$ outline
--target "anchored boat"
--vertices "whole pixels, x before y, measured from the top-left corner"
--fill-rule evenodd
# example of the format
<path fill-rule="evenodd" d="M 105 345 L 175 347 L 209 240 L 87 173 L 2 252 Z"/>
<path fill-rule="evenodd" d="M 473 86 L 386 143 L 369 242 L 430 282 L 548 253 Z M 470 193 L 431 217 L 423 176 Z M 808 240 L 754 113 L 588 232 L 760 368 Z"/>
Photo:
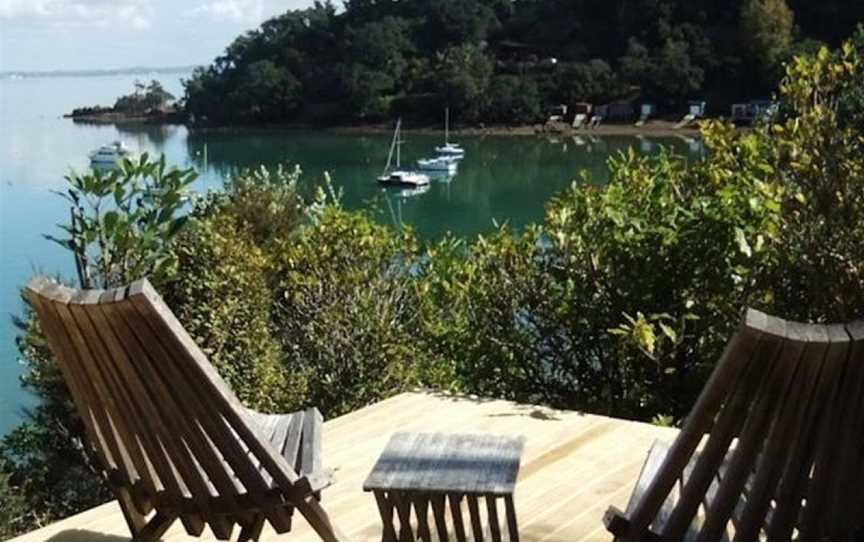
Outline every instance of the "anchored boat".
<path fill-rule="evenodd" d="M 429 177 L 422 173 L 414 171 L 400 169 L 400 147 L 402 143 L 401 136 L 401 117 L 397 122 L 396 127 L 384 171 L 376 180 L 381 184 L 390 186 L 413 187 L 428 185 L 430 181 Z M 394 153 L 396 159 L 395 168 L 391 170 L 391 164 Z"/>

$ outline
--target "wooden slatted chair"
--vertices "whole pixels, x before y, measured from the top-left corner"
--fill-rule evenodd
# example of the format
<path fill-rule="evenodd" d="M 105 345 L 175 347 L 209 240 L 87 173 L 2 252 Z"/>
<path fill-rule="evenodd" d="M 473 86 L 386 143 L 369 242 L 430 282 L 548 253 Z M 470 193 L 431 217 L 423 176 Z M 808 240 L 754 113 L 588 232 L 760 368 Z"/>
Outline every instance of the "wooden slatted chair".
<path fill-rule="evenodd" d="M 115 290 L 74 290 L 37 277 L 25 289 L 67 383 L 89 440 L 85 446 L 101 467 L 104 478 L 116 497 L 136 542 L 157 540 L 177 518 L 191 536 L 200 536 L 207 524 L 219 540 L 230 540 L 235 523 L 241 526 L 239 541 L 257 540 L 266 519 L 279 534 L 290 530 L 293 511 L 296 507 L 325 542 L 343 540 L 319 502 L 320 491 L 331 483 L 330 476 L 319 468 L 322 418 L 316 409 L 280 416 L 259 414 L 243 407 L 146 279 Z"/>
<path fill-rule="evenodd" d="M 622 541 L 689 540 L 779 541 L 864 540 L 864 333 L 864 322 L 845 325 L 810 325 L 788 322 L 750 309 L 727 348 L 682 429 L 670 447 L 658 442 L 651 450 L 625 512 L 610 507 L 605 518 L 606 528 Z"/>

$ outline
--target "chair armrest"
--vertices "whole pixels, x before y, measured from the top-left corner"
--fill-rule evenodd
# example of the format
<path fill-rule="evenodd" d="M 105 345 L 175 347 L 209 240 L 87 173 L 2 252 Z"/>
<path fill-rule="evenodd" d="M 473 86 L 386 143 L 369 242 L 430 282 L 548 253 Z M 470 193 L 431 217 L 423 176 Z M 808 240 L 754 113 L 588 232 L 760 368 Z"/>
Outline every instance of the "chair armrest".
<path fill-rule="evenodd" d="M 293 488 L 297 493 L 297 497 L 304 498 L 310 495 L 314 495 L 325 489 L 334 483 L 334 474 L 332 470 L 328 469 L 324 469 L 302 475 L 295 483 Z"/>

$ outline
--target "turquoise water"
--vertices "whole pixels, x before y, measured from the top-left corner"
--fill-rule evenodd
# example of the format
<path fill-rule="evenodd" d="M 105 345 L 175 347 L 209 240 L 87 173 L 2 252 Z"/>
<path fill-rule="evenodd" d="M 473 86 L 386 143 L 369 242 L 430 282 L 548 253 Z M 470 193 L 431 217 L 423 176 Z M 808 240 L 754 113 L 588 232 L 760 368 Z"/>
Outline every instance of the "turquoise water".
<path fill-rule="evenodd" d="M 409 224 L 424 238 L 436 238 L 448 231 L 467 237 L 492 230 L 494 222 L 506 222 L 517 228 L 542 219 L 544 205 L 551 196 L 568 185 L 582 169 L 590 170 L 592 182 L 603 183 L 607 178 L 605 163 L 609 155 L 633 145 L 638 152 L 656 152 L 660 145 L 671 146 L 692 159 L 699 158 L 703 152 L 698 141 L 681 139 L 593 138 L 556 138 L 496 136 L 455 138 L 466 148 L 467 156 L 453 180 L 435 182 L 421 194 L 379 188 L 373 180 L 381 173 L 390 142 L 390 134 L 363 135 L 291 130 L 232 130 L 190 131 L 181 126 L 85 125 L 61 118 L 63 113 L 82 105 L 111 104 L 116 96 L 131 91 L 133 76 L 69 77 L 0 80 L 0 314 L 0 435 L 19 421 L 23 408 L 33 404 L 17 382 L 23 368 L 18 361 L 12 316 L 23 313 L 18 290 L 35 273 L 73 275 L 72 259 L 61 248 L 42 238 L 43 233 L 57 233 L 56 223 L 65 221 L 69 211 L 65 201 L 50 192 L 64 188 L 63 175 L 71 169 L 87 170 L 89 150 L 121 138 L 138 152 L 164 153 L 169 164 L 200 169 L 199 190 L 219 188 L 222 178 L 246 167 L 284 163 L 301 165 L 307 179 L 320 179 L 326 170 L 344 194 L 343 204 L 350 208 L 375 207 L 378 219 L 390 225 Z M 438 136 L 406 133 L 402 154 L 406 162 L 424 157 L 442 139 Z M 179 76 L 158 76 L 169 92 L 181 94 Z"/>

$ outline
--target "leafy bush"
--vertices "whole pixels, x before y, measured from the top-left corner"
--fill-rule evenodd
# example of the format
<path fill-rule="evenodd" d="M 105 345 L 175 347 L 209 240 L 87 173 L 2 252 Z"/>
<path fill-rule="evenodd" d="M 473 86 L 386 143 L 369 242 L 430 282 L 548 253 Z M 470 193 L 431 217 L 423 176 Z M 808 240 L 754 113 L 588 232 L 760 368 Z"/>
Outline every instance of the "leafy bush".
<path fill-rule="evenodd" d="M 306 392 L 303 374 L 282 371 L 280 345 L 275 342 L 269 330 L 273 295 L 268 281 L 270 262 L 262 249 L 255 244 L 249 229 L 241 226 L 229 214 L 218 214 L 203 220 L 196 220 L 174 243 L 174 252 L 181 270 L 162 286 L 161 292 L 178 318 L 243 403 L 250 407 L 269 412 L 295 409 L 304 403 Z"/>
<path fill-rule="evenodd" d="M 29 513 L 26 507 L 26 503 L 18 488 L 11 484 L 8 476 L 0 471 L 0 539 L 5 539 L 15 535 Z"/>
<path fill-rule="evenodd" d="M 399 234 L 377 224 L 365 213 L 350 213 L 334 207 L 326 209 L 316 225 L 304 229 L 296 238 L 281 244 L 276 261 L 278 285 L 274 316 L 274 329 L 283 350 L 285 370 L 302 372 L 308 376 L 308 400 L 329 415 L 338 415 L 371 403 L 419 382 L 430 363 L 417 336 L 420 321 L 417 293 L 411 274 L 419 259 L 417 241 L 409 231 Z"/>
<path fill-rule="evenodd" d="M 69 186 L 67 191 L 57 193 L 72 204 L 70 224 L 60 226 L 70 237 L 60 239 L 49 235 L 45 236 L 73 253 L 81 288 L 108 288 L 118 286 L 147 274 L 159 279 L 172 271 L 173 263 L 169 243 L 185 224 L 187 216 L 178 216 L 187 196 L 188 187 L 198 177 L 194 171 L 166 167 L 164 156 L 154 163 L 145 152 L 137 161 L 123 160 L 121 166 L 108 172 L 97 170 L 85 175 L 71 174 L 65 177 Z"/>

